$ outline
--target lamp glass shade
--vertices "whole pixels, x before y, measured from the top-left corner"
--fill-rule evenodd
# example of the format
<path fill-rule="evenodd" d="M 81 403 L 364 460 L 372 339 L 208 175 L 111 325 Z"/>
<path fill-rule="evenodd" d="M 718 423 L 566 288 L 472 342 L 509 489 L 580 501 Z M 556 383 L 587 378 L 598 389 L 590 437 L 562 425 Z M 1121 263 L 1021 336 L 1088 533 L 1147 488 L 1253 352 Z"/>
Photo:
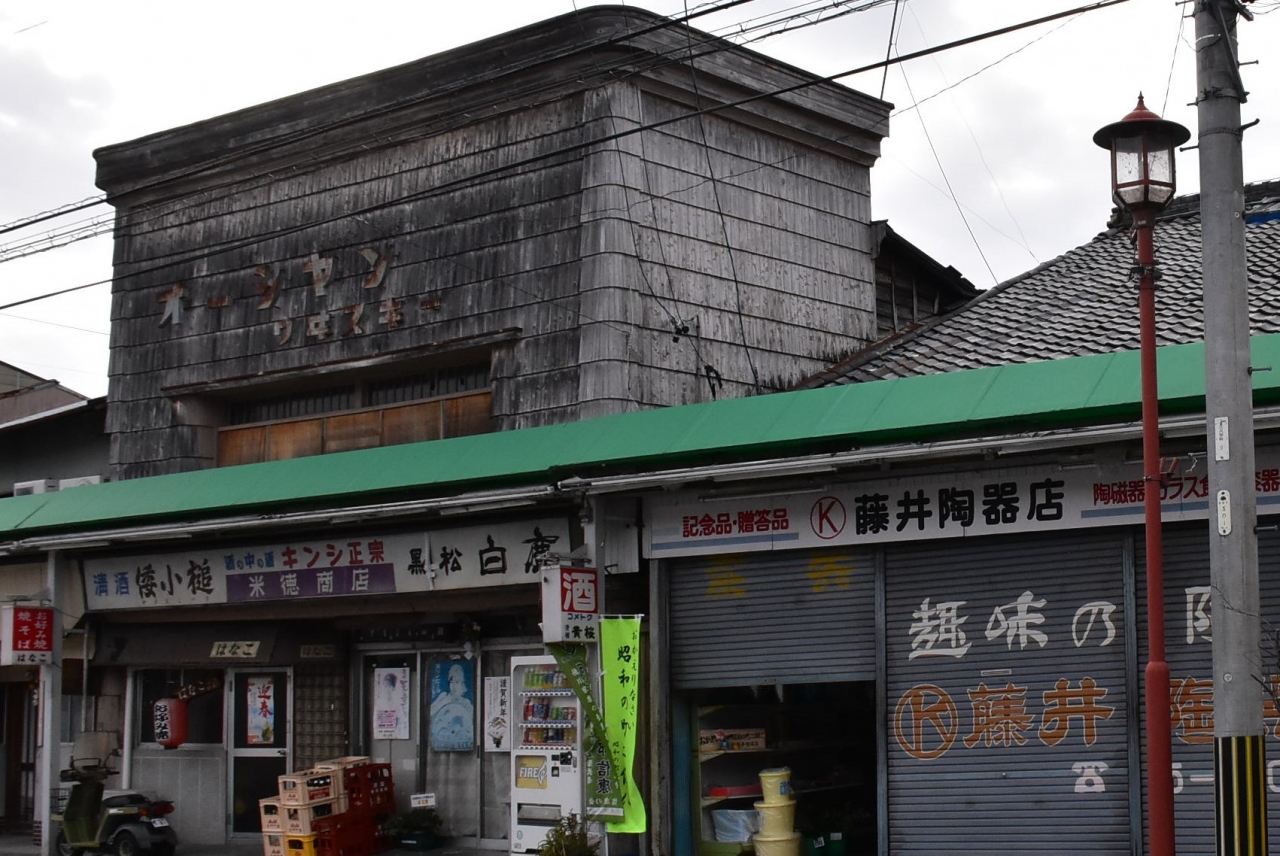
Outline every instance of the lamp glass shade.
<path fill-rule="evenodd" d="M 1175 187 L 1174 172 L 1174 160 L 1172 148 L 1167 138 L 1152 140 L 1156 145 L 1147 151 L 1148 201 L 1164 206 L 1173 196 Z"/>
<path fill-rule="evenodd" d="M 1127 207 L 1152 205 L 1162 207 L 1172 198 L 1175 190 L 1173 149 L 1172 140 L 1165 135 L 1148 132 L 1128 136 L 1116 136 L 1112 144 L 1113 196 L 1118 204 Z"/>

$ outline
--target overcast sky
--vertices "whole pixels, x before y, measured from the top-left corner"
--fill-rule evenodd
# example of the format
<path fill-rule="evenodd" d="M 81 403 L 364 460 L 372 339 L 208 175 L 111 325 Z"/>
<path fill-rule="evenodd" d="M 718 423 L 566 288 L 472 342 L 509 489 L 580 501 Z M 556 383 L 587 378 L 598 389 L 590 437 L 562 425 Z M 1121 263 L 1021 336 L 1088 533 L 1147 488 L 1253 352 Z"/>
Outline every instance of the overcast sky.
<path fill-rule="evenodd" d="M 1095 130 L 1126 115 L 1142 90 L 1148 107 L 1195 130 L 1195 69 L 1191 4 L 1162 0 L 1132 1 L 1039 26 L 841 81 L 896 105 L 881 159 L 872 170 L 872 216 L 984 288 L 1052 259 L 1103 230 L 1110 207 L 1107 155 L 1090 141 Z M 417 0 L 193 2 L 2 0 L 0 18 L 0 225 L 95 195 L 93 149 L 389 67 L 592 4 L 567 0 Z M 0 312 L 0 359 L 91 396 L 106 394 L 110 286 L 102 285 Z M 755 0 L 692 23 L 701 29 L 731 37 L 746 22 L 799 5 L 827 20 L 751 43 L 749 47 L 822 76 L 877 63 L 888 51 L 894 3 L 834 18 L 834 10 L 870 5 L 869 0 Z M 1240 52 L 1249 89 L 1243 119 L 1263 121 L 1245 134 L 1245 181 L 1280 178 L 1280 73 L 1270 55 L 1280 48 L 1280 0 L 1257 0 L 1257 21 L 1240 23 Z M 1083 5 L 1086 0 L 904 0 L 894 51 L 903 54 Z M 0 304 L 111 277 L 109 235 L 0 264 Z M 0 254 L 6 246 L 110 212 L 102 206 L 0 238 Z M 1198 189 L 1196 153 L 1187 150 L 1179 158 L 1179 192 Z M 631 4 L 665 14 L 681 14 L 684 0 L 640 0 Z"/>

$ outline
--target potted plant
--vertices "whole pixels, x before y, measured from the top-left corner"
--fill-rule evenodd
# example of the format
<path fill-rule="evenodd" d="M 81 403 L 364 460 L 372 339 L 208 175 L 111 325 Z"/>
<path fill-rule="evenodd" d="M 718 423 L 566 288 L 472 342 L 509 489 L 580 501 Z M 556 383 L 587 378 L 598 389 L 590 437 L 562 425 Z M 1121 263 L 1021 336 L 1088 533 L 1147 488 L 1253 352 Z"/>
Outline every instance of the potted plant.
<path fill-rule="evenodd" d="M 433 849 L 440 844 L 439 832 L 442 824 L 442 820 L 435 808 L 412 808 L 408 813 L 393 815 L 389 820 L 386 827 L 386 834 L 397 840 L 401 849 L 412 851 L 425 851 Z"/>
<path fill-rule="evenodd" d="M 557 824 L 549 829 L 540 850 L 540 856 L 596 856 L 600 842 L 593 842 L 588 832 L 588 825 L 578 814 L 571 814 L 560 819 Z"/>

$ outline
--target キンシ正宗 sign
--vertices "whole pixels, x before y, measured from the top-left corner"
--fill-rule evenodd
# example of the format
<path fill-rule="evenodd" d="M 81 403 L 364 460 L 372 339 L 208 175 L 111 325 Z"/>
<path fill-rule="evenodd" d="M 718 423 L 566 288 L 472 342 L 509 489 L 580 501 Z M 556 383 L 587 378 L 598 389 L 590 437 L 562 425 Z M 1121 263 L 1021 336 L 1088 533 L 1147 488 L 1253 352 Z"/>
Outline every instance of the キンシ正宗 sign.
<path fill-rule="evenodd" d="M 408 534 L 355 536 L 287 541 L 240 547 L 190 548 L 179 552 L 85 560 L 84 581 L 86 608 L 92 611 L 214 604 L 241 604 L 272 601 L 376 595 L 536 583 L 544 555 L 569 548 L 568 520 L 545 519 Z"/>

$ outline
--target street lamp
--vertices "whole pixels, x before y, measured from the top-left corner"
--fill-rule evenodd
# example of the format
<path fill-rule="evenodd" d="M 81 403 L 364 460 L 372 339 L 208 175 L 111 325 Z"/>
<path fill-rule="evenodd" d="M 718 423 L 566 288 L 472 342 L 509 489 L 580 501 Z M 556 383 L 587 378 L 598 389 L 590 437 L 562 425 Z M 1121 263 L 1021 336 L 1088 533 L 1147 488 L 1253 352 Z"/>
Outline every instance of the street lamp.
<path fill-rule="evenodd" d="M 1154 856 L 1174 856 L 1174 839 L 1169 670 L 1165 657 L 1163 562 L 1160 499 L 1164 480 L 1159 449 L 1159 406 L 1157 385 L 1154 293 L 1158 276 L 1155 266 L 1153 232 L 1155 218 L 1173 196 L 1175 189 L 1174 149 L 1191 137 L 1187 128 L 1161 118 L 1146 108 L 1140 93 L 1136 108 L 1120 121 L 1103 127 L 1092 137 L 1096 144 L 1111 151 L 1112 191 L 1115 202 L 1132 213 L 1138 260 L 1132 271 L 1139 277 L 1140 341 L 1148 639 L 1149 658 L 1145 671 L 1149 852 Z"/>

